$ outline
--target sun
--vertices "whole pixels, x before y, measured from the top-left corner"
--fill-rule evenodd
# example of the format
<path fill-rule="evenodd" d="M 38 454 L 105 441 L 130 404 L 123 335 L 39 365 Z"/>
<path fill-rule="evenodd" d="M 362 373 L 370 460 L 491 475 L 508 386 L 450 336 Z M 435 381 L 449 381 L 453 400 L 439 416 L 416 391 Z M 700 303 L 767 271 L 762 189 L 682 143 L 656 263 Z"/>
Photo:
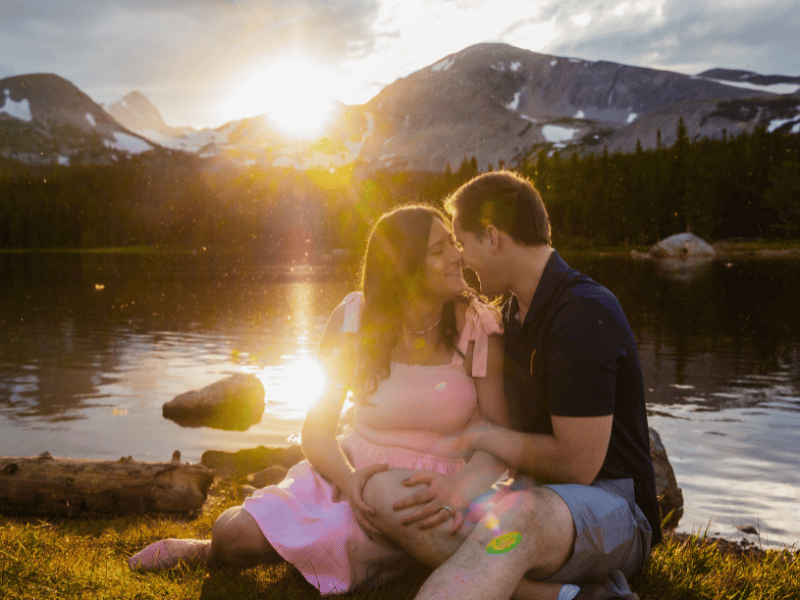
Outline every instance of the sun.
<path fill-rule="evenodd" d="M 302 57 L 294 57 L 276 62 L 253 73 L 236 88 L 230 100 L 222 108 L 223 117 L 228 121 L 261 115 L 265 115 L 272 125 L 289 137 L 298 139 L 313 138 L 321 132 L 323 126 L 331 116 L 334 101 L 331 94 L 334 82 L 333 73 Z"/>

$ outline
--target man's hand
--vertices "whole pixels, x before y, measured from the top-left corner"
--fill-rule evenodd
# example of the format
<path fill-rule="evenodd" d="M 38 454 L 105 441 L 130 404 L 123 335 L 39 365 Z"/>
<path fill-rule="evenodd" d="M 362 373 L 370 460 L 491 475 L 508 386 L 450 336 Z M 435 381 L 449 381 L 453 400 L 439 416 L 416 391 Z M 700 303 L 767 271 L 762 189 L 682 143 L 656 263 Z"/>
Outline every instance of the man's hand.
<path fill-rule="evenodd" d="M 364 502 L 363 497 L 363 490 L 368 480 L 377 473 L 385 471 L 389 468 L 389 464 L 374 464 L 351 472 L 347 479 L 346 486 L 343 492 L 346 496 L 353 512 L 356 520 L 372 539 L 382 539 L 384 536 L 375 526 L 371 524 L 366 515 L 375 515 L 376 511 Z"/>
<path fill-rule="evenodd" d="M 421 508 L 402 518 L 401 522 L 404 526 L 416 523 L 420 529 L 428 529 L 436 526 L 452 518 L 450 533 L 456 533 L 464 521 L 464 517 L 469 508 L 469 497 L 465 495 L 463 482 L 456 476 L 450 476 L 434 472 L 426 471 L 413 475 L 402 483 L 409 488 L 424 483 L 427 487 L 400 500 L 393 505 L 394 510 L 400 510 L 417 506 Z"/>

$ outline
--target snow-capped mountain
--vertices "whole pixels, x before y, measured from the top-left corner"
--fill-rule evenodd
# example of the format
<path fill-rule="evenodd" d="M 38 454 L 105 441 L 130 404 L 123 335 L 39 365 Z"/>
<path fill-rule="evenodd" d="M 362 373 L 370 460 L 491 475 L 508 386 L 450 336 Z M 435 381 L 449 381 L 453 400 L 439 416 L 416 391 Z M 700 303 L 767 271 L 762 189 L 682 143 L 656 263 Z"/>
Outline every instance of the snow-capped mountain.
<path fill-rule="evenodd" d="M 183 127 L 177 128 L 169 126 L 165 123 L 157 107 L 152 104 L 143 94 L 137 91 L 132 91 L 119 101 L 104 109 L 118 122 L 127 128 L 138 133 L 151 140 L 164 146 L 180 148 L 179 140 L 187 140 L 186 145 L 192 146 L 188 140 L 196 130 L 190 127 Z"/>
<path fill-rule="evenodd" d="M 136 154 L 156 149 L 155 144 L 118 123 L 99 105 L 67 80 L 52 74 L 31 74 L 0 79 L 0 127 L 3 133 L 0 155 L 30 163 L 39 162 L 69 164 L 74 161 L 106 162 L 117 159 L 121 154 Z"/>
<path fill-rule="evenodd" d="M 292 141 L 274 129 L 264 116 L 233 121 L 215 129 L 196 130 L 166 126 L 157 108 L 143 95 L 135 91 L 108 108 L 108 114 L 67 81 L 53 75 L 31 75 L 0 80 L 0 124 L 6 132 L 0 154 L 14 159 L 47 161 L 92 160 L 95 150 L 140 152 L 160 146 L 237 164 L 310 169 L 335 169 L 352 164 L 359 172 L 390 171 L 443 171 L 448 164 L 455 170 L 464 158 L 475 157 L 480 167 L 515 164 L 521 157 L 539 149 L 587 152 L 611 151 L 634 152 L 638 141 L 645 149 L 673 143 L 679 120 L 683 119 L 691 138 L 733 136 L 760 127 L 800 134 L 800 77 L 755 74 L 750 72 L 715 69 L 693 76 L 602 61 L 588 61 L 540 54 L 502 44 L 478 44 L 448 56 L 389 85 L 364 105 L 339 105 L 325 132 L 315 141 Z"/>

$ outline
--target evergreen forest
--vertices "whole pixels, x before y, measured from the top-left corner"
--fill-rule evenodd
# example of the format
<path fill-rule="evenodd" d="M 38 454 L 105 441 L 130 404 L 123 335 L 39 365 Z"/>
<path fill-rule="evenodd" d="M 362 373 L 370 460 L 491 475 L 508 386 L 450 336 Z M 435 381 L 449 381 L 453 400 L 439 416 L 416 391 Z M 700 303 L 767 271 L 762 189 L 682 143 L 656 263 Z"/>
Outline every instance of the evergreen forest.
<path fill-rule="evenodd" d="M 82 248 L 142 246 L 248 253 L 273 261 L 314 259 L 337 249 L 361 250 L 374 218 L 397 204 L 415 201 L 440 205 L 445 196 L 481 171 L 473 157 L 442 173 L 374 173 L 360 176 L 358 164 L 334 170 L 314 169 L 304 172 L 284 168 L 240 167 L 180 153 L 147 153 L 105 165 L 61 166 L 0 162 L 0 248 Z M 691 141 L 681 120 L 675 145 L 631 153 L 569 154 L 551 150 L 533 150 L 515 168 L 532 180 L 540 191 L 552 220 L 554 246 L 578 247 L 648 245 L 676 232 L 691 231 L 709 241 L 738 238 L 791 238 L 800 236 L 800 136 L 763 130 L 724 139 Z"/>

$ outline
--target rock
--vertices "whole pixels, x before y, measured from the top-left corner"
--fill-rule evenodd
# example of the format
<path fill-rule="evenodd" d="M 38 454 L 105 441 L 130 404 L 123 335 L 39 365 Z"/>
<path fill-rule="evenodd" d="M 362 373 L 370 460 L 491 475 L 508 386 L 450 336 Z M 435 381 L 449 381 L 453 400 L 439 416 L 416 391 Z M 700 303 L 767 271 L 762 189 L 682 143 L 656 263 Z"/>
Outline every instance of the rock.
<path fill-rule="evenodd" d="M 273 466 L 280 466 L 287 469 L 305 458 L 299 445 L 282 448 L 268 448 L 261 446 L 256 448 L 240 450 L 234 453 L 225 451 L 211 450 L 204 452 L 201 458 L 201 463 L 214 471 L 219 477 L 239 479 L 258 472 Z"/>
<path fill-rule="evenodd" d="M 660 507 L 662 520 L 672 511 L 672 515 L 667 522 L 663 524 L 662 528 L 668 530 L 676 528 L 683 513 L 683 499 L 682 492 L 678 485 L 665 448 L 657 431 L 650 427 L 649 432 L 651 458 L 654 466 L 656 489 Z"/>
<path fill-rule="evenodd" d="M 751 525 L 738 525 L 734 527 L 738 530 L 748 534 L 756 535 L 760 534 L 757 528 Z"/>
<path fill-rule="evenodd" d="M 275 485 L 281 482 L 287 474 L 288 469 L 278 465 L 273 465 L 258 472 L 247 475 L 246 479 L 248 483 L 258 489 L 271 485 Z"/>
<path fill-rule="evenodd" d="M 649 251 L 650 256 L 656 258 L 681 258 L 705 256 L 712 256 L 715 252 L 712 246 L 697 236 L 688 232 L 673 235 L 660 241 L 651 247 Z"/>
<path fill-rule="evenodd" d="M 253 374 L 239 373 L 200 389 L 184 393 L 163 405 L 162 410 L 163 416 L 184 427 L 196 427 L 205 426 L 226 430 L 244 431 L 261 420 L 265 406 L 265 392 L 261 381 Z"/>

